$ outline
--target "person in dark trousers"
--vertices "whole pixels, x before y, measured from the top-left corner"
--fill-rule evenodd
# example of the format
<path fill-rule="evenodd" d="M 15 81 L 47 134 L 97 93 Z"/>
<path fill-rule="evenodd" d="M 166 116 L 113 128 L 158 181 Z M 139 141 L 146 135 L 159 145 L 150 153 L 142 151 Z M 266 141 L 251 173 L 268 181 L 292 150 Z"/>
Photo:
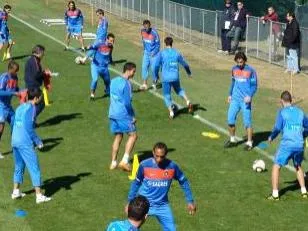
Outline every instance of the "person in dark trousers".
<path fill-rule="evenodd" d="M 230 30 L 231 23 L 233 19 L 235 14 L 235 10 L 233 5 L 231 2 L 231 0 L 225 0 L 225 5 L 224 9 L 222 13 L 221 20 L 221 39 L 222 49 L 217 51 L 219 52 L 217 53 L 221 53 L 228 54 L 231 50 L 231 39 L 227 37 L 227 34 Z"/>
<path fill-rule="evenodd" d="M 288 12 L 286 17 L 288 22 L 285 30 L 282 42 L 282 46 L 286 48 L 287 62 L 287 66 L 286 73 L 291 72 L 294 74 L 296 74 L 300 72 L 299 58 L 300 52 L 300 29 L 299 24 L 296 19 L 295 16 L 294 12 Z"/>
<path fill-rule="evenodd" d="M 31 56 L 27 61 L 25 65 L 25 85 L 27 89 L 40 89 L 43 83 L 44 79 L 44 70 L 42 69 L 41 62 L 44 56 L 45 48 L 41 45 L 37 45 L 33 47 Z M 36 117 L 42 112 L 45 106 L 44 100 L 41 100 L 36 106 L 35 104 L 36 110 Z"/>
<path fill-rule="evenodd" d="M 237 51 L 239 43 L 245 32 L 247 23 L 248 12 L 244 7 L 243 1 L 238 1 L 237 4 L 238 9 L 235 13 L 234 17 L 231 24 L 231 30 L 227 33 L 227 37 L 231 39 L 233 38 L 234 42 L 233 46 L 232 46 L 230 54 L 235 54 L 236 50 Z"/>

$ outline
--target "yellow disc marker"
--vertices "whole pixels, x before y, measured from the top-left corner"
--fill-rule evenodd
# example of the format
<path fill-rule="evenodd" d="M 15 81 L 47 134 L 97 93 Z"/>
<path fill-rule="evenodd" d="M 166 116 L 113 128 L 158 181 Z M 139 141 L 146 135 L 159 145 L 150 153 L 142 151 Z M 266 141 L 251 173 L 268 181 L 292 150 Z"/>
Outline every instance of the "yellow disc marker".
<path fill-rule="evenodd" d="M 203 132 L 201 133 L 203 137 L 204 136 L 212 139 L 218 139 L 220 136 L 218 134 L 210 132 Z"/>

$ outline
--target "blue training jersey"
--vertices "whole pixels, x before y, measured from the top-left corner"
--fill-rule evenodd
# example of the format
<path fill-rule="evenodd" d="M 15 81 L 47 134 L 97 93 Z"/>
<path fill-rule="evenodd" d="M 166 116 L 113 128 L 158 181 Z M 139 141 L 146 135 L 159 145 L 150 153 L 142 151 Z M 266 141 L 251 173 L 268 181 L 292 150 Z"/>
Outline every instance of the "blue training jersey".
<path fill-rule="evenodd" d="M 157 56 L 155 67 L 155 73 L 157 77 L 161 65 L 162 67 L 162 82 L 171 82 L 179 80 L 179 64 L 181 64 L 185 69 L 188 75 L 191 75 L 190 67 L 189 66 L 183 57 L 176 49 L 172 48 L 164 48 Z"/>
<path fill-rule="evenodd" d="M 111 80 L 110 91 L 110 101 L 109 114 L 109 118 L 114 119 L 125 119 L 132 120 L 135 116 L 134 111 L 132 105 L 132 87 L 130 81 L 128 80 L 123 77 L 119 76 Z"/>
<path fill-rule="evenodd" d="M 141 29 L 141 35 L 144 49 L 144 53 L 148 55 L 156 55 L 160 50 L 160 40 L 159 35 L 156 29 L 152 28 L 151 27 L 150 31 L 146 31 L 143 27 L 143 29 Z"/>
<path fill-rule="evenodd" d="M 38 145 L 43 143 L 36 133 L 34 127 L 34 120 L 36 111 L 35 110 L 35 105 L 29 102 L 19 105 L 16 110 L 15 115 L 12 134 L 12 142 L 11 140 L 12 147 L 29 146 L 33 146 L 33 143 L 34 144 Z"/>
<path fill-rule="evenodd" d="M 83 26 L 84 21 L 82 13 L 80 9 L 76 9 L 74 10 L 67 10 L 66 9 L 64 18 L 66 26 Z"/>
<path fill-rule="evenodd" d="M 137 173 L 136 179 L 132 182 L 128 197 L 128 201 L 131 201 L 138 194 L 145 196 L 149 201 L 151 206 L 157 206 L 169 203 L 168 202 L 168 193 L 173 179 L 177 180 L 181 186 L 185 194 L 186 200 L 189 204 L 193 202 L 193 198 L 189 183 L 187 179 L 183 173 L 177 165 L 172 161 L 167 159 L 163 162 L 162 166 L 158 166 L 154 158 L 150 158 L 141 162 L 139 167 Z"/>
<path fill-rule="evenodd" d="M 106 17 L 103 17 L 103 18 L 99 20 L 97 29 L 96 34 L 96 40 L 99 41 L 105 41 L 107 37 L 108 29 L 108 21 Z"/>
<path fill-rule="evenodd" d="M 250 66 L 246 64 L 243 68 L 241 68 L 237 65 L 232 68 L 232 80 L 229 92 L 229 96 L 231 96 L 233 101 L 234 100 L 240 101 L 242 102 L 246 96 L 253 97 L 257 90 L 257 75 L 255 70 Z"/>
<path fill-rule="evenodd" d="M 113 48 L 112 44 L 108 44 L 107 40 L 103 42 L 99 41 L 100 42 L 95 43 L 89 47 L 90 51 L 88 54 L 90 57 L 92 54 L 93 58 L 92 63 L 96 65 L 96 66 L 105 67 L 107 68 L 108 66 L 111 62 L 111 56 Z M 93 52 L 94 50 L 94 54 Z"/>
<path fill-rule="evenodd" d="M 4 11 L 0 11 L 0 32 L 3 34 L 7 34 L 9 33 L 8 24 L 8 14 Z"/>
<path fill-rule="evenodd" d="M 305 115 L 303 111 L 299 108 L 295 106 L 287 106 L 282 109 L 278 112 L 275 124 L 270 137 L 273 141 L 277 137 L 280 132 L 282 133 L 281 143 L 284 147 L 295 148 L 304 148 L 304 143 L 303 132 L 308 129 L 308 119 Z"/>
<path fill-rule="evenodd" d="M 139 231 L 139 229 L 132 225 L 128 220 L 123 220 L 125 221 L 115 221 L 109 224 L 106 231 Z"/>
<path fill-rule="evenodd" d="M 14 76 L 8 73 L 3 73 L 0 77 L 0 106 L 8 108 L 11 107 L 11 100 L 13 95 L 19 90 L 18 85 L 18 77 L 16 76 Z"/>

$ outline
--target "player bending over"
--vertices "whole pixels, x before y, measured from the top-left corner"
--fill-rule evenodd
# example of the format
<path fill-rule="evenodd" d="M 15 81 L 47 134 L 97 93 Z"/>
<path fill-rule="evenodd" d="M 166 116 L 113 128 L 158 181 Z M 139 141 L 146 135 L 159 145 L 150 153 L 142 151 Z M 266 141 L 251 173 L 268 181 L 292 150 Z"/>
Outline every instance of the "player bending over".
<path fill-rule="evenodd" d="M 257 74 L 255 70 L 247 64 L 246 65 L 247 59 L 246 55 L 242 52 L 238 52 L 235 56 L 234 61 L 238 64 L 232 67 L 231 85 L 229 92 L 228 101 L 229 105 L 228 114 L 228 120 L 230 139 L 225 143 L 224 147 L 228 148 L 236 146 L 237 144 L 235 137 L 235 125 L 237 116 L 240 110 L 242 111 L 244 125 L 246 129 L 247 135 L 247 141 L 244 149 L 248 151 L 253 148 L 253 139 L 252 141 L 253 133 L 252 125 L 251 121 L 252 99 L 257 90 Z"/>
<path fill-rule="evenodd" d="M 173 179 L 178 181 L 185 194 L 189 212 L 192 216 L 196 212 L 196 208 L 188 180 L 178 166 L 172 161 L 166 158 L 168 151 L 166 144 L 158 142 L 153 146 L 153 158 L 150 158 L 141 162 L 137 172 L 136 179 L 132 182 L 128 197 L 129 202 L 138 194 L 146 197 L 150 203 L 150 209 L 148 215 L 156 217 L 161 225 L 163 231 L 172 231 L 176 230 L 176 227 L 168 199 L 168 193 Z"/>
<path fill-rule="evenodd" d="M 170 37 L 166 37 L 164 41 L 166 46 L 166 48 L 161 51 L 157 56 L 155 67 L 155 75 L 158 76 L 159 69 L 162 67 L 162 84 L 164 100 L 167 107 L 169 111 L 169 116 L 171 119 L 174 118 L 175 112 L 173 111 L 172 104 L 171 91 L 172 87 L 175 90 L 176 94 L 181 96 L 185 100 L 188 107 L 189 112 L 192 113 L 193 111 L 193 107 L 185 93 L 184 89 L 182 89 L 180 84 L 179 67 L 180 63 L 185 69 L 188 77 L 191 77 L 191 72 L 189 66 L 183 57 L 176 49 L 172 48 L 173 43 L 173 39 Z"/>
<path fill-rule="evenodd" d="M 67 33 L 65 41 L 66 41 L 66 45 L 65 50 L 69 49 L 69 47 L 71 36 L 76 36 L 81 44 L 81 48 L 84 52 L 85 50 L 84 41 L 82 35 L 82 33 L 84 21 L 82 13 L 80 9 L 76 8 L 76 5 L 74 1 L 69 1 L 67 7 L 68 5 L 68 8 L 65 13 L 64 19 L 66 25 Z"/>
<path fill-rule="evenodd" d="M 289 160 L 292 160 L 295 168 L 298 181 L 301 188 L 301 194 L 303 198 L 308 198 L 308 196 L 305 184 L 304 173 L 301 164 L 303 160 L 304 150 L 304 146 L 303 131 L 308 129 L 308 119 L 300 108 L 292 105 L 292 96 L 288 91 L 284 91 L 281 95 L 281 99 L 282 109 L 278 112 L 273 130 L 267 141 L 271 142 L 282 132 L 282 138 L 274 159 L 274 163 L 272 169 L 272 193 L 267 199 L 274 200 L 279 200 L 279 176 L 281 167 L 287 165 Z"/>
<path fill-rule="evenodd" d="M 128 160 L 137 139 L 136 126 L 135 127 L 136 120 L 134 111 L 132 105 L 132 88 L 131 84 L 129 80 L 133 78 L 136 71 L 136 64 L 128 62 L 124 66 L 122 75 L 112 79 L 110 89 L 110 103 L 109 112 L 110 128 L 111 132 L 115 135 L 114 141 L 112 147 L 112 161 L 110 167 L 111 171 L 117 167 L 117 157 L 120 145 L 123 139 L 123 134 L 126 133 L 128 134 L 128 138 L 127 142 L 125 146 L 125 152 L 123 157 L 119 165 L 120 168 L 126 171 L 130 171 L 131 169 Z"/>

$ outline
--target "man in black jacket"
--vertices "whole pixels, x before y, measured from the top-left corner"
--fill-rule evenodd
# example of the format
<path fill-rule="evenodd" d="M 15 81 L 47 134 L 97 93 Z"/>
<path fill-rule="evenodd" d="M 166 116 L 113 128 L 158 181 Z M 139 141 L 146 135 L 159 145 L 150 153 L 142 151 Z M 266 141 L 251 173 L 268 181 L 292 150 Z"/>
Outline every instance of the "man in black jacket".
<path fill-rule="evenodd" d="M 299 63 L 300 43 L 300 30 L 299 25 L 297 21 L 293 12 L 288 12 L 287 15 L 287 25 L 284 34 L 282 42 L 282 46 L 286 48 L 287 60 L 287 67 L 286 72 L 291 72 L 294 74 L 296 74 L 300 72 Z"/>
<path fill-rule="evenodd" d="M 234 43 L 231 49 L 231 50 L 230 54 L 234 54 L 238 48 L 239 42 L 241 38 L 245 32 L 247 23 L 248 12 L 244 7 L 243 1 L 238 1 L 237 4 L 238 9 L 235 13 L 235 15 L 231 24 L 231 30 L 227 33 L 227 37 L 232 38 L 234 39 Z"/>
<path fill-rule="evenodd" d="M 44 55 L 45 49 L 42 45 L 37 45 L 33 47 L 31 56 L 27 61 L 25 65 L 25 84 L 27 89 L 36 89 L 41 87 L 43 83 L 44 79 L 44 72 L 41 65 L 41 61 Z M 45 106 L 44 100 L 40 100 L 42 101 L 40 103 L 36 105 L 36 117 L 42 112 Z"/>
<path fill-rule="evenodd" d="M 219 52 L 217 53 L 221 53 L 228 54 L 231 50 L 231 40 L 227 35 L 231 28 L 230 26 L 235 14 L 235 10 L 232 3 L 231 4 L 231 0 L 225 0 L 225 6 L 221 16 L 221 39 L 222 49 L 217 51 Z"/>

